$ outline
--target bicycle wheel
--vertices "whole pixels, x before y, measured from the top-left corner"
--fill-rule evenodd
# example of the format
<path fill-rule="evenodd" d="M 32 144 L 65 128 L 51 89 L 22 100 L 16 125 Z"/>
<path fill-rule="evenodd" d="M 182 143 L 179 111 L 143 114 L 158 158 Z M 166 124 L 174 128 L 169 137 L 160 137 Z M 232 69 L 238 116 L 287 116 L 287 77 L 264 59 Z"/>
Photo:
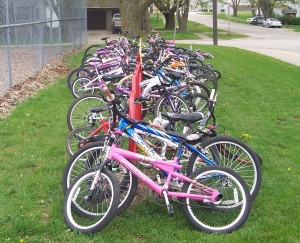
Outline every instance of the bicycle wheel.
<path fill-rule="evenodd" d="M 160 113 L 164 111 L 178 114 L 183 113 L 189 113 L 190 111 L 189 107 L 185 100 L 178 95 L 176 94 L 169 94 L 171 95 L 162 96 L 156 101 L 154 109 L 154 116 L 156 117 L 160 116 Z"/>
<path fill-rule="evenodd" d="M 76 128 L 86 126 L 84 127 L 90 126 L 88 127 L 94 126 L 96 121 L 92 115 L 92 114 L 89 109 L 91 107 L 102 107 L 106 105 L 106 102 L 102 95 L 98 94 L 92 94 L 94 95 L 89 94 L 91 95 L 85 95 L 75 100 L 71 105 L 68 111 L 67 116 L 67 121 L 68 127 L 70 131 L 74 130 Z M 105 115 L 107 113 L 101 113 Z"/>
<path fill-rule="evenodd" d="M 68 81 L 67 79 L 69 89 L 71 90 L 72 89 L 72 85 L 75 80 L 80 77 L 91 77 L 92 73 L 89 69 L 83 68 L 76 68 L 78 69 L 74 69 L 68 76 Z"/>
<path fill-rule="evenodd" d="M 94 168 L 98 165 L 103 162 L 105 153 L 103 143 L 101 142 L 95 142 L 97 143 L 90 144 L 79 150 L 74 154 L 68 162 L 64 170 L 62 184 L 64 193 L 67 190 L 80 173 L 90 168 Z M 124 167 L 117 163 L 113 163 L 113 167 L 112 169 L 120 184 L 120 202 L 118 206 L 117 214 L 119 214 L 129 207 L 135 196 L 137 190 L 138 184 L 138 180 L 131 172 L 126 170 Z"/>
<path fill-rule="evenodd" d="M 261 185 L 262 179 L 262 172 L 260 163 L 256 153 L 254 153 L 250 147 L 240 140 L 229 136 L 221 135 L 205 140 L 200 146 L 205 149 L 206 153 L 206 157 L 216 162 L 216 164 L 227 167 L 232 169 L 242 177 L 245 181 L 249 188 L 252 201 L 256 197 L 259 191 Z M 188 163 L 187 170 L 188 175 L 193 171 L 206 165 L 206 163 L 201 159 L 200 159 L 196 153 L 193 153 Z"/>
<path fill-rule="evenodd" d="M 197 194 L 206 195 L 208 190 L 203 190 L 203 186 L 218 190 L 222 194 L 222 199 L 216 204 L 211 202 L 194 200 L 187 198 L 181 199 L 183 213 L 186 218 L 196 229 L 211 233 L 229 233 L 237 229 L 243 225 L 247 219 L 250 211 L 250 206 L 251 202 L 249 194 L 249 189 L 241 177 L 229 168 L 217 166 L 208 166 L 195 171 L 189 177 L 197 181 L 200 185 L 195 184 L 194 182 L 190 183 L 185 182 L 182 188 L 182 192 L 190 194 Z"/>
<path fill-rule="evenodd" d="M 217 78 L 213 70 L 206 66 L 201 66 L 203 67 L 198 67 L 193 73 L 196 77 L 197 82 L 201 83 L 202 84 L 210 90 L 214 89 L 217 90 Z"/>
<path fill-rule="evenodd" d="M 188 103 L 190 108 L 192 112 L 201 112 L 205 113 L 205 109 L 208 108 L 208 104 L 209 98 L 207 95 L 200 93 L 191 93 L 185 96 L 184 97 L 185 101 Z"/>
<path fill-rule="evenodd" d="M 63 213 L 65 222 L 70 229 L 84 233 L 94 233 L 99 231 L 107 225 L 114 216 L 117 209 L 119 200 L 120 188 L 118 181 L 111 171 L 105 170 L 105 169 L 101 172 L 98 183 L 93 191 L 91 198 L 86 198 L 89 194 L 91 184 L 95 176 L 95 169 L 91 169 L 86 171 L 80 175 L 69 189 L 65 195 Z M 84 214 L 87 213 L 88 217 Z"/>
<path fill-rule="evenodd" d="M 68 136 L 66 140 L 66 150 L 68 154 L 71 157 L 80 147 L 81 149 L 80 141 L 84 140 L 85 139 L 93 132 L 93 128 L 89 127 L 80 127 L 71 131 Z"/>
<path fill-rule="evenodd" d="M 90 94 L 94 94 L 96 89 L 98 89 L 97 87 L 93 86 L 92 81 L 90 78 L 86 77 L 79 77 L 73 82 L 71 90 L 73 97 L 76 98 L 80 97 L 84 95 Z M 86 86 L 84 86 L 88 84 L 90 85 Z"/>

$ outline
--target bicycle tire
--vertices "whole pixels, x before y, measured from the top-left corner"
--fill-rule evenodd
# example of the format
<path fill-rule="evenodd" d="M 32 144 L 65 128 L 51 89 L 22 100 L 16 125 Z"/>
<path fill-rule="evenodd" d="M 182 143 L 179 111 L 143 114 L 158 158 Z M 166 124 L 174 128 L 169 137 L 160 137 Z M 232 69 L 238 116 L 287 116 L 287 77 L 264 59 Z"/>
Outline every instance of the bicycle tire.
<path fill-rule="evenodd" d="M 71 131 L 68 136 L 66 140 L 66 150 L 68 154 L 70 157 L 84 145 L 79 145 L 79 142 L 87 138 L 94 130 L 93 128 L 89 127 L 80 127 Z"/>
<path fill-rule="evenodd" d="M 255 152 L 248 146 L 240 140 L 226 135 L 218 135 L 218 136 L 206 139 L 200 146 L 202 148 L 207 152 L 206 157 L 207 157 L 214 161 L 219 165 L 227 167 L 232 169 L 240 175 L 245 181 L 249 188 L 251 199 L 254 200 L 258 193 L 262 182 L 262 171 L 260 162 Z M 206 165 L 202 160 L 198 158 L 198 155 L 194 152 L 191 156 L 187 166 L 187 174 L 191 174 L 196 169 Z"/>
<path fill-rule="evenodd" d="M 96 56 L 95 58 L 94 53 L 88 53 L 88 54 L 83 56 L 81 63 L 82 64 L 86 63 L 89 59 L 97 59 L 101 60 Z"/>
<path fill-rule="evenodd" d="M 221 77 L 222 76 L 220 71 L 213 69 L 215 70 L 212 70 L 214 73 L 218 81 Z"/>
<path fill-rule="evenodd" d="M 174 103 L 176 104 L 174 106 L 176 110 L 173 110 L 171 106 L 170 107 L 170 102 L 167 100 L 167 95 L 163 95 L 159 98 L 157 100 L 155 103 L 154 109 L 154 113 L 153 111 L 155 117 L 159 117 L 161 112 L 164 111 L 180 114 L 178 113 L 190 113 L 190 110 L 188 105 L 184 99 L 180 96 L 176 94 L 171 94 L 168 96 L 172 99 L 172 103 L 175 99 L 175 101 L 179 102 L 179 104 Z M 164 101 L 166 101 L 166 102 L 165 106 L 163 103 Z M 163 105 L 165 108 L 166 109 L 163 109 Z M 184 107 L 183 108 L 183 109 L 180 108 Z"/>
<path fill-rule="evenodd" d="M 202 84 L 206 87 L 211 91 L 213 89 L 217 90 L 217 78 L 215 74 L 212 70 L 212 69 L 206 66 L 200 66 L 202 67 L 198 67 L 196 71 L 195 70 L 193 74 L 197 77 L 194 79 L 198 80 L 198 82 Z"/>
<path fill-rule="evenodd" d="M 84 85 L 90 83 L 92 80 L 90 78 L 86 77 L 80 77 L 76 79 L 72 84 L 71 92 L 74 98 L 78 98 L 84 95 L 93 94 L 94 94 L 96 89 L 97 90 L 99 91 L 99 89 L 98 87 L 94 87 L 91 85 L 93 85 L 92 83 L 90 84 L 91 88 L 87 89 L 84 88 Z"/>
<path fill-rule="evenodd" d="M 92 73 L 89 69 L 85 68 L 77 68 L 73 70 L 68 76 L 67 81 L 69 89 L 72 90 L 72 85 L 75 80 L 80 77 L 88 77 L 93 74 Z"/>
<path fill-rule="evenodd" d="M 91 53 L 94 54 L 92 53 L 96 53 L 96 50 L 99 48 L 103 48 L 103 45 L 92 45 L 88 47 L 87 47 L 85 51 L 83 56 L 85 56 Z M 93 49 L 96 49 L 94 50 L 93 51 L 93 52 L 90 51 Z"/>
<path fill-rule="evenodd" d="M 175 94 L 172 94 L 168 95 L 162 95 L 156 102 L 154 108 L 154 112 L 153 110 L 154 117 L 160 117 L 161 115 L 160 113 L 166 111 L 164 112 L 178 113 L 176 114 L 185 113 L 190 113 L 190 109 L 189 105 L 185 100 L 184 98 L 179 95 Z M 172 126 L 175 131 L 180 132 L 184 132 L 185 127 L 184 125 L 180 123 L 175 126 Z M 172 106 L 171 105 L 168 99 L 168 96 L 172 102 Z M 176 110 L 172 110 L 174 109 L 171 107 L 174 106 Z"/>
<path fill-rule="evenodd" d="M 181 204 L 182 210 L 184 215 L 190 224 L 197 229 L 210 233 L 229 233 L 239 228 L 244 224 L 248 217 L 250 212 L 250 207 L 251 201 L 248 187 L 240 176 L 229 168 L 217 166 L 207 166 L 193 172 L 189 177 L 205 186 L 218 190 L 223 196 L 222 200 L 217 205 L 208 202 L 192 200 L 188 198 L 181 198 Z M 185 182 L 181 190 L 183 193 L 196 194 L 203 194 L 203 188 L 199 187 L 192 182 L 191 183 Z"/>
<path fill-rule="evenodd" d="M 103 169 L 100 175 L 99 181 L 91 197 L 90 201 L 85 200 L 87 195 L 88 195 L 91 184 L 95 175 L 95 169 L 91 169 L 81 173 L 66 193 L 65 195 L 63 211 L 64 220 L 68 227 L 73 230 L 84 233 L 93 233 L 98 232 L 104 228 L 111 220 L 115 215 L 118 205 L 120 193 L 120 187 L 118 181 L 111 171 Z M 86 211 L 90 217 L 85 217 Z"/>
<path fill-rule="evenodd" d="M 85 126 L 86 127 L 91 126 L 89 127 L 94 126 L 96 121 L 88 119 L 91 114 L 90 110 L 88 109 L 91 107 L 102 107 L 106 105 L 106 101 L 101 94 L 91 94 L 87 95 L 84 95 L 77 99 L 73 101 L 73 102 L 69 108 L 67 114 L 67 124 L 70 131 L 74 130 L 76 128 Z"/>
<path fill-rule="evenodd" d="M 105 153 L 103 150 L 103 142 L 96 142 L 86 146 L 79 150 L 71 157 L 66 166 L 64 170 L 62 181 L 63 192 L 66 192 L 67 190 L 78 175 L 84 171 L 91 168 L 95 168 L 98 164 L 103 162 L 103 157 Z M 120 202 L 118 206 L 117 214 L 121 213 L 129 207 L 135 197 L 138 186 L 138 180 L 132 173 L 128 171 L 117 163 L 113 169 L 114 173 L 119 180 L 120 188 Z"/>
<path fill-rule="evenodd" d="M 207 95 L 200 93 L 196 93 L 194 94 L 189 94 L 185 96 L 184 97 L 185 101 L 189 104 L 190 110 L 193 112 L 201 112 L 205 113 L 204 109 L 208 108 L 209 97 Z"/>

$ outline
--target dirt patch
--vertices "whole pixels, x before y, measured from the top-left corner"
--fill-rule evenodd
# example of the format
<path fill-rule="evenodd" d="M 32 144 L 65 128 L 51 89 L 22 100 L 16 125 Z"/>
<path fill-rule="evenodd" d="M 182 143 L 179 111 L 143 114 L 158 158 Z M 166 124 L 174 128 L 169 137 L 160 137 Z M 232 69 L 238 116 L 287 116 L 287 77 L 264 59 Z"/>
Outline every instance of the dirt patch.
<path fill-rule="evenodd" d="M 28 98 L 35 95 L 38 91 L 44 89 L 48 85 L 54 81 L 57 77 L 62 76 L 67 76 L 71 72 L 72 68 L 67 65 L 64 61 L 65 54 L 62 56 L 60 56 L 54 59 L 43 67 L 42 69 L 32 76 L 28 78 L 24 81 L 16 85 L 8 91 L 5 95 L 0 98 L 0 121 L 10 115 L 10 112 L 14 107 Z M 76 52 L 78 50 L 72 51 L 66 54 L 71 54 Z"/>

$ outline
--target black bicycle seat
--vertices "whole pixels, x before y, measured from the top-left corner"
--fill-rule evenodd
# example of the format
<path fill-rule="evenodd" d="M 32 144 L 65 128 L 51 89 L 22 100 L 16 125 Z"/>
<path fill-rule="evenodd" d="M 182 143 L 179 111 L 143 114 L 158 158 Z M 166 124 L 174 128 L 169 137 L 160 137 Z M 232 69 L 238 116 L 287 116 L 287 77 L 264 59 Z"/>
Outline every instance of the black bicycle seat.
<path fill-rule="evenodd" d="M 189 122 L 191 123 L 199 121 L 203 119 L 204 117 L 203 113 L 201 112 L 196 112 L 181 114 L 171 113 L 167 112 L 163 112 L 160 114 L 168 119 L 168 120 L 173 121 L 180 121 Z"/>

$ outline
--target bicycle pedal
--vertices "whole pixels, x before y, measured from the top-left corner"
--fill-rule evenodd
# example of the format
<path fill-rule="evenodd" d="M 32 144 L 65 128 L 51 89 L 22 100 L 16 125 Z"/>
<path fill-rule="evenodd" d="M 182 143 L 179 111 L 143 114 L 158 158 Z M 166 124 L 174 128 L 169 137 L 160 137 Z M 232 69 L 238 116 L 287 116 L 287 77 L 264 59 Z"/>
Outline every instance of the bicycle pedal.
<path fill-rule="evenodd" d="M 172 204 L 169 204 L 167 207 L 168 211 L 168 215 L 171 216 L 175 215 L 174 214 L 174 208 Z"/>

